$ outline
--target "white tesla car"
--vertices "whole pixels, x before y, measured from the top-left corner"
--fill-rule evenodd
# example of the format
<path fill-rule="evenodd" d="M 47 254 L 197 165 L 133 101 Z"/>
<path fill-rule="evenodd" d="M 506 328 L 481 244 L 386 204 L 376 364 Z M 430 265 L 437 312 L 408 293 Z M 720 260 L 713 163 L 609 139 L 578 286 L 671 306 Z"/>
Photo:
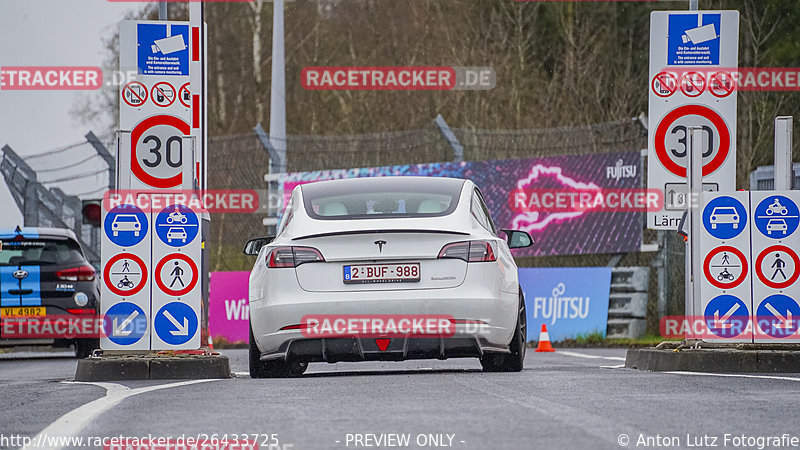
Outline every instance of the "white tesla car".
<path fill-rule="evenodd" d="M 384 177 L 325 181 L 296 186 L 278 227 L 277 236 L 253 239 L 245 247 L 245 254 L 258 255 L 249 279 L 250 325 L 250 373 L 252 377 L 300 376 L 311 362 L 424 359 L 478 357 L 485 371 L 522 371 L 526 341 L 525 300 L 518 282 L 517 267 L 508 248 L 525 248 L 533 243 L 527 232 L 503 230 L 507 238 L 500 238 L 478 189 L 473 182 L 460 179 L 425 177 Z"/>

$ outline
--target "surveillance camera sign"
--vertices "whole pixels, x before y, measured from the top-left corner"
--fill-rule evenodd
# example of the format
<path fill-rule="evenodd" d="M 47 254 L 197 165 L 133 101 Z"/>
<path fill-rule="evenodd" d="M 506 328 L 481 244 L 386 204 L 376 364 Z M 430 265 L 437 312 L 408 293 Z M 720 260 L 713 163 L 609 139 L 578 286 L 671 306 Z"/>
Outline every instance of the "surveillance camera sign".
<path fill-rule="evenodd" d="M 650 49 L 650 82 L 648 123 L 648 188 L 663 190 L 665 199 L 664 208 L 659 211 L 648 211 L 647 227 L 651 229 L 675 230 L 688 203 L 686 177 L 689 154 L 689 132 L 692 127 L 701 128 L 702 138 L 698 146 L 702 153 L 703 191 L 735 192 L 737 95 L 731 72 L 738 68 L 739 15 L 738 11 L 656 11 L 651 14 Z"/>
<path fill-rule="evenodd" d="M 188 24 L 152 23 L 137 23 L 138 42 L 138 73 L 142 75 L 167 75 L 188 76 L 189 55 L 188 50 L 188 42 L 189 28 Z"/>
<path fill-rule="evenodd" d="M 686 15 L 670 15 L 668 26 L 668 65 L 672 66 L 699 65 L 719 65 L 720 55 L 721 14 L 688 14 Z"/>

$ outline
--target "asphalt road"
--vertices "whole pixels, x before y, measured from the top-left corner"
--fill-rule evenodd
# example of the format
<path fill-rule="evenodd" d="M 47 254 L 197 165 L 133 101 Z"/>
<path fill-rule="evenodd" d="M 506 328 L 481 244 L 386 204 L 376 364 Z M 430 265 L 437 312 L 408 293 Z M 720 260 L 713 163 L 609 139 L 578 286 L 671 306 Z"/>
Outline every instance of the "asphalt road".
<path fill-rule="evenodd" d="M 169 437 L 246 434 L 279 446 L 260 446 L 273 449 L 416 448 L 494 449 L 499 448 L 586 449 L 619 449 L 622 433 L 629 438 L 627 447 L 652 448 L 669 438 L 667 447 L 694 448 L 753 448 L 745 442 L 724 441 L 725 432 L 737 437 L 799 436 L 797 406 L 800 402 L 800 376 L 733 376 L 667 373 L 644 373 L 620 368 L 626 351 L 613 349 L 569 349 L 547 354 L 529 352 L 523 373 L 497 374 L 479 372 L 478 360 L 420 361 L 397 363 L 366 363 L 312 364 L 306 376 L 298 379 L 249 379 L 245 349 L 222 351 L 230 357 L 235 378 L 201 382 L 149 381 L 89 384 L 71 382 L 77 362 L 66 354 L 0 354 L 0 389 L 3 406 L 0 416 L 0 448 L 22 447 L 22 441 L 11 442 L 14 436 L 38 436 L 54 448 L 87 448 L 54 439 L 72 436 L 83 439 L 84 446 L 99 437 Z M 391 435 L 408 436 L 408 445 L 386 439 Z"/>

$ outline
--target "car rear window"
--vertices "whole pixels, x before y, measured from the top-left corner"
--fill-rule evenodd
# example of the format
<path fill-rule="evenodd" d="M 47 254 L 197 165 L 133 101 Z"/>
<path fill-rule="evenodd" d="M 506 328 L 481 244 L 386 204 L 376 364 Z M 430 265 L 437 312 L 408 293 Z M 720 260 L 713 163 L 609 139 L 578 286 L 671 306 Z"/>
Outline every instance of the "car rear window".
<path fill-rule="evenodd" d="M 35 265 L 62 264 L 78 262 L 83 262 L 84 258 L 78 244 L 70 239 L 25 239 L 17 240 L 13 239 L 2 239 L 2 246 L 0 250 L 0 266 Z"/>
<path fill-rule="evenodd" d="M 435 217 L 449 215 L 456 209 L 464 180 L 445 179 L 429 180 L 397 177 L 391 178 L 350 180 L 343 182 L 310 183 L 302 186 L 304 206 L 308 215 L 314 219 L 335 220 Z"/>

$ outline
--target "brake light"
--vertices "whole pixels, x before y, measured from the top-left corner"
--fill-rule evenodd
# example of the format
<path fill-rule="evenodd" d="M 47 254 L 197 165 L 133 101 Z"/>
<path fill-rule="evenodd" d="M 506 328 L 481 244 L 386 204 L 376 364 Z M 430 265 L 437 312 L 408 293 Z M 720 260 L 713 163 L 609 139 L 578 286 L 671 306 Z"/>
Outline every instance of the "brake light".
<path fill-rule="evenodd" d="M 310 247 L 295 247 L 276 247 L 270 250 L 266 256 L 267 267 L 272 268 L 287 268 L 296 267 L 302 264 L 312 262 L 323 262 L 325 261 L 322 255 L 317 249 Z"/>
<path fill-rule="evenodd" d="M 66 311 L 71 314 L 94 314 L 96 310 L 92 309 L 80 308 L 70 309 L 68 308 Z"/>
<path fill-rule="evenodd" d="M 56 275 L 60 280 L 67 281 L 93 281 L 95 277 L 95 270 L 90 266 L 81 266 L 72 268 L 56 271 Z"/>
<path fill-rule="evenodd" d="M 496 261 L 496 256 L 491 242 L 487 241 L 465 241 L 461 242 L 450 243 L 444 246 L 439 253 L 438 258 L 443 258 L 460 259 L 469 262 L 489 262 Z"/>

